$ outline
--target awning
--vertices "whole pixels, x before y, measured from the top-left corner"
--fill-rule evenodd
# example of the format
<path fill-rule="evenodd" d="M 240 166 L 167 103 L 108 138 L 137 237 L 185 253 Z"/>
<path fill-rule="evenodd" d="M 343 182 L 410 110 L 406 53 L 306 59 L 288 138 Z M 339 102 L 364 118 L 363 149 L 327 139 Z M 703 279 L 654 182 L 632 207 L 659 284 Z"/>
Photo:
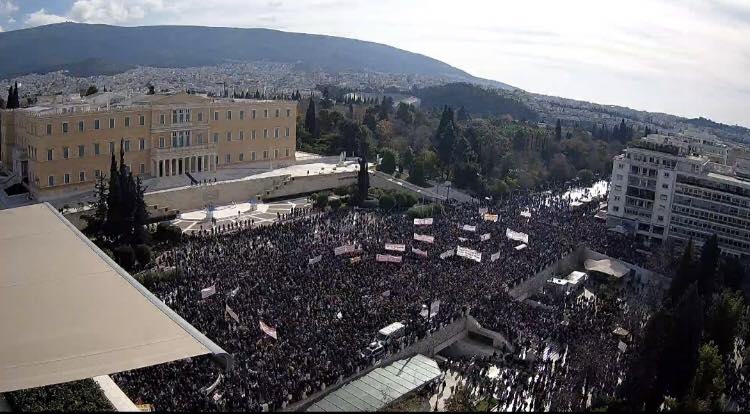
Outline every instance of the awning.
<path fill-rule="evenodd" d="M 588 271 L 594 271 L 612 276 L 616 278 L 620 278 L 629 272 L 631 269 L 620 262 L 612 259 L 595 260 L 587 259 L 584 263 L 585 269 Z"/>
<path fill-rule="evenodd" d="M 232 366 L 232 357 L 190 325 L 142 286 L 91 242 L 50 205 L 45 203 L 0 211 L 0 293 L 0 392 L 37 387 L 115 373 L 210 353 L 227 369 Z"/>

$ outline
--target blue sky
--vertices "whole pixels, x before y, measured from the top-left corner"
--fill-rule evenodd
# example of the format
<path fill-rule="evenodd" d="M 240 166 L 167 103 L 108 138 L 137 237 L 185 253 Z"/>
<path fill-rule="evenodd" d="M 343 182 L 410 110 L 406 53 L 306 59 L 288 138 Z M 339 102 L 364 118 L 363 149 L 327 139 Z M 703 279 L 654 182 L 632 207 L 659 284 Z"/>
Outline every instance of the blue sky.
<path fill-rule="evenodd" d="M 692 117 L 705 116 L 721 122 L 750 126 L 750 0 L 463 0 L 305 0 L 0 0 L 0 27 L 5 31 L 68 20 L 82 22 L 124 25 L 187 24 L 212 26 L 257 27 L 349 37 L 383 43 L 439 59 L 475 75 L 501 81 L 533 92 Z"/>

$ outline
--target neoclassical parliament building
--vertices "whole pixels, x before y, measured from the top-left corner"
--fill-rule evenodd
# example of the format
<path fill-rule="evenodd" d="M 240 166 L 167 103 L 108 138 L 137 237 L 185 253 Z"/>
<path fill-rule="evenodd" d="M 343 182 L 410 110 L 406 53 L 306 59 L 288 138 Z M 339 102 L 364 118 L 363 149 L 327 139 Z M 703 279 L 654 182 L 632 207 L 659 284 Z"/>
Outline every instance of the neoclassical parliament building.
<path fill-rule="evenodd" d="M 134 175 L 149 178 L 167 177 L 192 173 L 210 173 L 220 169 L 255 163 L 267 166 L 271 162 L 281 165 L 294 163 L 296 140 L 296 102 L 290 101 L 212 98 L 193 94 L 147 95 L 122 100 L 110 92 L 78 99 L 53 98 L 50 102 L 31 107 L 0 111 L 0 159 L 5 169 L 19 176 L 37 200 L 49 200 L 92 190 L 99 175 L 109 173 L 112 153 L 118 154 L 122 143 L 126 163 Z"/>

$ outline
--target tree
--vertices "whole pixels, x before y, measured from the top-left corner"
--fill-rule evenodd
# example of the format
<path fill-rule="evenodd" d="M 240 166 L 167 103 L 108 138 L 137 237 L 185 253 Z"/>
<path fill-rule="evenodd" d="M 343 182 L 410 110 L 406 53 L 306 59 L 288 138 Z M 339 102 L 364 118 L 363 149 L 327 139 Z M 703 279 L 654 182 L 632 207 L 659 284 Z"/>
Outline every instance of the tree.
<path fill-rule="evenodd" d="M 721 410 L 721 407 L 718 407 L 719 399 L 723 392 L 725 387 L 725 378 L 723 368 L 722 359 L 717 346 L 712 341 L 700 347 L 699 353 L 698 365 L 692 385 L 693 391 L 692 395 L 697 399 L 705 401 L 705 405 L 710 406 L 712 410 L 716 409 Z"/>
<path fill-rule="evenodd" d="M 447 177 L 449 170 L 450 172 L 451 162 L 453 158 L 453 152 L 456 141 L 456 133 L 453 112 L 450 107 L 446 107 L 441 118 L 440 124 L 436 133 L 436 145 L 437 153 Z"/>
<path fill-rule="evenodd" d="M 561 141 L 562 137 L 562 129 L 561 120 L 559 119 L 557 119 L 555 129 L 555 137 L 556 141 Z"/>
<path fill-rule="evenodd" d="M 360 133 L 360 137 L 358 145 L 359 159 L 358 184 L 358 193 L 357 200 L 359 201 L 359 205 L 362 206 L 367 197 L 369 186 L 369 174 L 367 166 L 367 161 L 369 146 L 366 133 Z"/>
<path fill-rule="evenodd" d="M 719 262 L 720 252 L 718 245 L 718 238 L 716 234 L 714 234 L 704 242 L 701 252 L 698 269 L 699 273 L 698 272 L 699 291 L 703 297 L 710 297 L 716 289 L 716 270 Z"/>
<path fill-rule="evenodd" d="M 325 209 L 325 208 L 328 204 L 328 195 L 325 191 L 320 193 L 316 193 L 311 196 L 313 200 L 313 207 L 320 209 Z"/>
<path fill-rule="evenodd" d="M 100 175 L 95 186 L 95 196 L 96 198 L 93 215 L 85 215 L 82 217 L 87 223 L 85 230 L 86 233 L 89 237 L 96 238 L 100 237 L 103 233 L 108 214 L 107 197 L 107 187 L 105 179 L 103 175 Z"/>
<path fill-rule="evenodd" d="M 580 179 L 580 183 L 583 185 L 587 186 L 592 184 L 594 179 L 594 175 L 592 171 L 588 169 L 583 169 L 579 171 L 578 172 L 578 178 Z"/>
<path fill-rule="evenodd" d="M 148 83 L 147 86 L 148 90 L 147 95 L 154 95 L 155 93 L 155 88 L 152 84 Z"/>
<path fill-rule="evenodd" d="M 152 250 L 148 245 L 144 244 L 137 244 L 134 250 L 135 256 L 137 260 L 141 267 L 144 267 L 150 263 L 152 259 Z"/>
<path fill-rule="evenodd" d="M 317 128 L 317 124 L 315 107 L 315 103 L 311 95 L 305 118 L 305 129 L 312 135 L 316 138 L 320 137 L 319 136 L 319 132 Z"/>
<path fill-rule="evenodd" d="M 402 122 L 407 126 L 412 124 L 414 120 L 414 106 L 401 102 L 398 105 L 396 112 L 396 119 Z"/>
<path fill-rule="evenodd" d="M 682 255 L 675 274 L 672 279 L 670 287 L 669 296 L 675 301 L 682 296 L 687 287 L 695 281 L 695 274 L 694 265 L 692 257 L 693 249 L 693 243 L 691 238 L 686 245 Z"/>
<path fill-rule="evenodd" d="M 94 85 L 90 85 L 86 91 L 85 90 L 84 96 L 90 96 L 88 95 L 96 94 L 98 91 L 97 87 Z"/>
<path fill-rule="evenodd" d="M 414 152 L 409 145 L 404 151 L 399 158 L 402 169 L 410 170 L 414 167 L 415 159 Z"/>
<path fill-rule="evenodd" d="M 389 211 L 393 209 L 396 203 L 394 198 L 391 194 L 387 193 L 383 193 L 380 197 L 378 201 L 379 207 L 385 211 Z"/>
<path fill-rule="evenodd" d="M 470 115 L 466 109 L 463 105 L 461 105 L 458 110 L 456 114 L 456 120 L 459 122 L 467 121 L 471 119 Z"/>
<path fill-rule="evenodd" d="M 737 292 L 733 292 L 727 289 L 720 294 L 715 296 L 709 309 L 706 324 L 706 336 L 715 343 L 721 355 L 730 356 L 734 349 L 735 340 L 740 330 L 740 326 L 744 313 L 745 306 L 741 295 Z"/>
<path fill-rule="evenodd" d="M 385 149 L 383 152 L 381 163 L 379 167 L 380 171 L 381 171 L 387 174 L 394 174 L 396 167 L 396 161 L 395 154 L 389 149 Z"/>
<path fill-rule="evenodd" d="M 115 248 L 114 252 L 115 259 L 118 264 L 127 270 L 131 270 L 135 263 L 135 254 L 133 248 L 127 244 L 123 244 Z"/>
<path fill-rule="evenodd" d="M 407 180 L 412 183 L 419 186 L 425 186 L 426 184 L 425 172 L 424 163 L 424 159 L 421 157 L 415 161 L 414 167 L 409 170 L 409 176 Z"/>

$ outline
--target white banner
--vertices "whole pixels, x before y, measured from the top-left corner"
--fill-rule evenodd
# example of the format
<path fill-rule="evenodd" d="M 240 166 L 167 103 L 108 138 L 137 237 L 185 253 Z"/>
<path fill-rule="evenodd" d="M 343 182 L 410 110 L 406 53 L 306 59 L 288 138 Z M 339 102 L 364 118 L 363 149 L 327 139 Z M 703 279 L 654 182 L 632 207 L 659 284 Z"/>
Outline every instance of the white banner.
<path fill-rule="evenodd" d="M 466 224 L 462 226 L 462 230 L 463 230 L 471 232 L 476 232 L 476 226 L 471 226 Z"/>
<path fill-rule="evenodd" d="M 453 249 L 451 249 L 444 252 L 439 255 L 439 256 L 441 259 L 445 259 L 454 255 L 455 253 Z"/>
<path fill-rule="evenodd" d="M 389 290 L 387 290 L 381 293 L 383 294 L 380 294 L 384 297 L 389 297 L 391 293 L 391 291 Z"/>
<path fill-rule="evenodd" d="M 420 226 L 432 225 L 433 223 L 433 218 L 429 218 L 419 219 L 415 218 L 414 220 L 414 224 Z"/>
<path fill-rule="evenodd" d="M 342 255 L 340 254 L 352 253 L 357 251 L 361 251 L 361 249 L 362 248 L 358 249 L 352 244 L 348 244 L 350 245 L 344 245 L 334 248 L 334 252 L 335 256 Z"/>
<path fill-rule="evenodd" d="M 430 244 L 434 243 L 434 236 L 417 234 L 418 233 L 413 233 L 414 240 L 425 242 Z"/>
<path fill-rule="evenodd" d="M 520 244 L 522 245 L 515 246 L 515 249 L 519 251 L 526 248 L 528 246 L 525 244 Z"/>
<path fill-rule="evenodd" d="M 402 244 L 398 244 L 386 243 L 385 246 L 385 250 L 392 251 L 404 252 L 406 248 L 406 246 Z"/>
<path fill-rule="evenodd" d="M 522 211 L 520 214 L 522 217 L 529 218 L 531 217 L 531 212 L 528 210 L 524 210 L 526 211 Z"/>
<path fill-rule="evenodd" d="M 320 262 L 322 258 L 322 255 L 319 255 L 315 257 L 308 260 L 309 265 L 311 265 Z"/>
<path fill-rule="evenodd" d="M 402 257 L 400 256 L 388 255 L 377 254 L 376 257 L 376 261 L 381 262 L 401 263 L 402 259 Z"/>
<path fill-rule="evenodd" d="M 520 241 L 527 244 L 528 242 L 528 234 L 522 233 L 520 232 L 516 232 L 508 228 L 506 228 L 506 237 L 512 240 Z"/>
<path fill-rule="evenodd" d="M 355 256 L 357 257 L 353 257 L 350 259 L 350 263 L 352 263 L 352 264 L 360 262 L 362 257 L 360 256 Z"/>
<path fill-rule="evenodd" d="M 486 233 L 479 236 L 481 241 L 486 241 L 490 239 L 491 238 L 491 234 L 490 233 Z"/>
<path fill-rule="evenodd" d="M 481 252 L 459 246 L 457 246 L 456 251 L 456 255 L 459 256 L 464 257 L 468 259 L 473 260 L 477 262 L 481 262 Z"/>
<path fill-rule="evenodd" d="M 498 215 L 496 214 L 484 214 L 483 217 L 485 221 L 497 222 L 498 218 Z"/>
<path fill-rule="evenodd" d="M 262 321 L 259 321 L 260 328 L 263 332 L 271 337 L 276 340 L 277 340 L 277 333 L 276 329 L 271 327 L 267 325 Z"/>
<path fill-rule="evenodd" d="M 412 247 L 412 252 L 420 256 L 424 257 L 428 257 L 428 255 L 427 251 L 425 251 Z"/>
<path fill-rule="evenodd" d="M 227 305 L 225 305 L 225 310 L 228 315 L 238 323 L 240 322 L 239 319 L 238 315 Z"/>
<path fill-rule="evenodd" d="M 487 213 L 488 212 L 488 208 L 484 207 L 478 209 L 480 215 L 483 215 Z"/>
<path fill-rule="evenodd" d="M 497 253 L 492 254 L 490 258 L 491 258 L 491 262 L 493 262 L 500 258 L 501 252 L 497 252 Z"/>
<path fill-rule="evenodd" d="M 201 295 L 202 299 L 205 299 L 215 294 L 216 292 L 215 285 L 212 286 L 201 290 Z"/>
<path fill-rule="evenodd" d="M 463 237 L 458 237 L 458 240 L 462 242 L 464 242 L 468 241 L 468 239 Z"/>
<path fill-rule="evenodd" d="M 238 287 L 237 287 L 231 291 L 229 296 L 232 297 L 236 296 L 240 289 L 239 285 Z"/>

